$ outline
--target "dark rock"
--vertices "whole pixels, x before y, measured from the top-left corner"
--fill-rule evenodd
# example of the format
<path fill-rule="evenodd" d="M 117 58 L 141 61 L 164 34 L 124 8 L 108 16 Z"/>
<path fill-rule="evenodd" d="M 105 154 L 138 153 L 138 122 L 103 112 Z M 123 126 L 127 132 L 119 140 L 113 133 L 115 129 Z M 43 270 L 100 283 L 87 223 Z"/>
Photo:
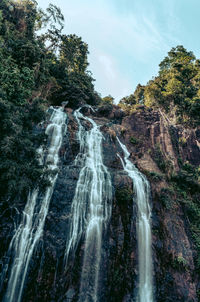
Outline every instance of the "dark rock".
<path fill-rule="evenodd" d="M 159 113 L 140 106 L 139 110 L 128 116 L 117 106 L 105 105 L 94 112 L 87 106 L 83 107 L 82 112 L 95 120 L 100 127 L 104 137 L 102 146 L 104 163 L 108 168 L 111 174 L 113 189 L 112 214 L 108 229 L 103 235 L 102 261 L 99 282 L 100 286 L 99 297 L 99 302 L 134 302 L 138 288 L 138 263 L 136 230 L 137 220 L 137 208 L 134 201 L 134 195 L 132 182 L 123 169 L 121 161 L 119 156 L 123 157 L 123 153 L 117 141 L 117 136 L 126 145 L 130 153 L 130 158 L 137 166 L 151 180 L 151 192 L 154 276 L 155 302 L 197 302 L 197 285 L 199 278 L 195 270 L 195 251 L 192 238 L 182 205 L 176 201 L 176 196 L 172 194 L 167 200 L 162 199 L 162 190 L 168 188 L 167 178 L 164 178 L 155 157 L 155 151 L 158 145 L 165 161 L 168 160 L 174 171 L 179 171 L 178 156 L 184 161 L 188 161 L 196 166 L 200 164 L 200 152 L 197 142 L 200 138 L 200 129 L 191 130 L 173 126 L 173 131 L 169 131 L 169 125 L 165 125 Z M 43 236 L 32 258 L 28 273 L 24 292 L 23 301 L 46 301 L 57 302 L 78 301 L 78 296 L 84 249 L 84 242 L 83 237 L 74 256 L 69 259 L 69 266 L 65 269 L 64 256 L 67 235 L 69 231 L 69 222 L 71 218 L 70 210 L 81 166 L 75 166 L 74 161 L 79 151 L 79 143 L 76 136 L 78 127 L 73 115 L 73 109 L 65 108 L 68 115 L 68 129 L 61 146 L 59 172 L 45 224 Z M 2 243 L 0 249 L 1 260 L 0 267 L 4 263 L 9 244 L 14 232 L 15 223 L 19 224 L 25 201 L 23 199 L 16 209 L 5 204 L 1 210 L 0 239 Z M 187 261 L 187 267 L 177 265 L 178 256 Z M 180 138 L 187 138 L 186 145 L 181 146 L 178 142 Z M 91 124 L 84 121 L 83 126 L 90 130 Z M 156 175 L 160 177 L 155 181 Z"/>

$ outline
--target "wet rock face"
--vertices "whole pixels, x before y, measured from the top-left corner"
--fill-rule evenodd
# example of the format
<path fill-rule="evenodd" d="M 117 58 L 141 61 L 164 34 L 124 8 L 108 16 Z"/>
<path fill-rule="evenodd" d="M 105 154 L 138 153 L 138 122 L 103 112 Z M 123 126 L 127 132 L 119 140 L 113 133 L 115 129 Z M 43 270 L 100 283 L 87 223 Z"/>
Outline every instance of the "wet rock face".
<path fill-rule="evenodd" d="M 77 124 L 72 114 L 69 109 L 68 114 L 68 129 L 63 141 L 60 151 L 60 160 L 59 173 L 54 190 L 45 224 L 44 234 L 32 259 L 28 274 L 23 297 L 23 301 L 78 301 L 78 295 L 80 284 L 81 270 L 83 261 L 84 245 L 84 237 L 80 242 L 75 255 L 70 258 L 67 268 L 65 267 L 64 254 L 71 216 L 71 205 L 80 171 L 80 167 L 75 165 L 74 161 L 79 151 L 79 143 L 76 136 L 78 128 Z M 136 208 L 133 209 L 133 197 L 132 182 L 124 172 L 118 153 L 122 156 L 122 151 L 120 147 L 116 142 L 116 134 L 111 126 L 114 122 L 98 114 L 87 110 L 83 113 L 87 115 L 93 114 L 92 118 L 101 126 L 104 137 L 102 148 L 104 163 L 108 168 L 111 175 L 113 190 L 113 202 L 112 216 L 108 228 L 103 235 L 102 260 L 99 281 L 100 286 L 99 295 L 99 301 L 132 301 L 133 294 L 133 290 L 136 286 L 137 280 L 137 269 L 133 270 L 130 267 L 137 267 L 136 234 Z M 91 126 L 85 122 L 84 127 L 89 130 Z M 115 118 L 120 120 L 122 115 L 118 114 Z"/>
<path fill-rule="evenodd" d="M 152 220 L 153 242 L 154 272 L 154 278 L 156 286 L 156 294 L 155 292 L 156 301 L 188 301 L 186 302 L 198 301 L 197 294 L 197 284 L 195 274 L 194 260 L 195 252 L 188 231 L 188 226 L 180 205 L 177 205 L 172 208 L 164 209 L 155 190 L 153 193 L 153 213 Z"/>
<path fill-rule="evenodd" d="M 200 165 L 200 153 L 198 145 L 200 141 L 200 130 L 191 131 L 178 128 L 170 132 L 170 128 L 162 119 L 158 112 L 143 109 L 127 117 L 117 106 L 113 109 L 103 108 L 94 112 L 88 108 L 84 108 L 84 114 L 94 119 L 100 127 L 104 137 L 102 144 L 103 160 L 111 175 L 113 189 L 112 214 L 107 230 L 103 233 L 103 242 L 99 283 L 99 302 L 134 302 L 138 285 L 138 264 L 136 229 L 137 208 L 135 203 L 132 182 L 124 171 L 118 154 L 123 157 L 122 151 L 117 141 L 117 135 L 123 143 L 125 143 L 131 155 L 131 159 L 146 176 L 167 173 L 166 167 L 160 164 L 162 160 L 167 161 L 175 172 L 179 169 L 178 156 L 196 165 Z M 46 220 L 44 233 L 35 252 L 31 262 L 24 291 L 23 302 L 32 301 L 77 302 L 84 251 L 84 237 L 80 242 L 75 255 L 71 256 L 67 268 L 65 267 L 64 254 L 71 216 L 71 206 L 81 167 L 73 163 L 79 151 L 79 143 L 76 136 L 78 128 L 71 109 L 65 108 L 68 115 L 68 129 L 63 141 L 60 151 L 60 160 L 59 173 Z M 151 190 L 152 222 L 155 302 L 197 302 L 197 287 L 198 277 L 195 273 L 194 257 L 195 252 L 188 224 L 181 205 L 177 203 L 174 207 L 170 207 L 170 198 L 175 200 L 175 196 L 169 197 L 169 205 L 164 204 L 161 198 L 161 194 L 168 186 L 166 180 L 149 178 L 151 182 Z M 2 258 L 6 253 L 14 226 L 13 219 L 17 217 L 14 209 L 8 211 L 1 221 L 0 227 L 2 231 L 0 235 L 5 245 L 0 247 Z M 187 139 L 185 144 L 178 143 L 183 137 Z M 90 129 L 91 125 L 86 123 L 86 129 Z M 23 204 L 18 210 L 23 211 Z"/>
<path fill-rule="evenodd" d="M 174 126 L 170 124 L 157 112 L 155 112 L 150 109 L 148 110 L 143 108 L 143 109 L 123 118 L 121 125 L 121 129 L 126 145 L 128 145 L 133 154 L 133 158 L 137 159 L 137 163 L 140 168 L 143 169 L 142 165 L 144 165 L 143 157 L 150 156 L 160 169 L 156 161 L 161 159 L 159 159 L 155 151 L 161 150 L 163 158 L 170 165 L 171 163 L 173 171 L 178 171 L 179 167 L 178 159 L 181 158 L 183 162 L 187 161 L 196 166 L 200 165 L 200 140 L 199 129 L 186 129 L 181 126 Z M 140 162 L 142 160 L 142 164 L 140 167 Z M 147 170 L 151 169 L 150 165 Z M 149 162 L 149 158 L 145 161 Z M 152 170 L 156 169 L 152 166 Z M 164 169 L 163 172 L 167 173 Z"/>
<path fill-rule="evenodd" d="M 179 160 L 198 166 L 200 164 L 199 129 L 185 129 L 181 126 L 177 127 L 167 124 L 157 112 L 154 112 L 142 110 L 124 118 L 121 126 L 125 129 L 123 132 L 124 139 L 131 152 L 132 157 L 139 169 L 145 173 L 151 182 L 152 200 L 152 223 L 153 245 L 154 276 L 155 290 L 155 301 L 162 302 L 181 301 L 191 302 L 198 301 L 197 293 L 198 289 L 199 276 L 195 270 L 194 260 L 196 256 L 193 240 L 187 217 L 181 204 L 177 199 L 176 193 L 171 195 L 169 185 L 162 175 L 167 175 L 169 170 L 173 173 L 177 173 L 180 169 Z M 155 178 L 149 177 L 153 174 Z"/>

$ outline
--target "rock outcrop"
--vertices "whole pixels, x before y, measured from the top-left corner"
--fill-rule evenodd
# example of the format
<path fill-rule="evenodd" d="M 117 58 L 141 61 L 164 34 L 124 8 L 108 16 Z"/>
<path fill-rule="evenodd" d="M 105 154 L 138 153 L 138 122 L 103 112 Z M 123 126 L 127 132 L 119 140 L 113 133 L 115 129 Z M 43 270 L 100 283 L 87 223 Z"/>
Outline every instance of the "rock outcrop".
<path fill-rule="evenodd" d="M 200 280 L 195 269 L 195 262 L 196 252 L 189 225 L 183 206 L 177 199 L 176 192 L 170 190 L 168 176 L 177 173 L 180 169 L 179 161 L 188 162 L 196 166 L 200 165 L 200 129 L 187 130 L 179 126 L 170 125 L 159 112 L 148 110 L 141 106 L 138 111 L 129 116 L 125 116 L 124 112 L 115 105 L 112 110 L 100 109 L 94 112 L 88 108 L 84 108 L 84 114 L 92 117 L 99 126 L 104 135 L 103 148 L 104 163 L 108 168 L 112 178 L 113 192 L 112 216 L 107 230 L 103 236 L 102 261 L 101 265 L 99 301 L 110 302 L 128 302 L 135 301 L 135 295 L 138 285 L 138 275 L 136 225 L 137 208 L 133 198 L 134 194 L 131 181 L 124 171 L 118 154 L 122 155 L 122 151 L 117 141 L 117 136 L 122 140 L 131 154 L 130 159 L 149 180 L 151 184 L 151 195 L 152 217 L 154 278 L 154 294 L 156 302 L 198 302 L 197 292 Z M 71 109 L 65 108 L 68 115 L 68 130 L 64 138 L 60 153 L 60 159 L 59 173 L 46 220 L 44 234 L 31 262 L 24 291 L 23 301 L 64 301 L 78 301 L 78 291 L 80 283 L 81 265 L 83 260 L 84 242 L 80 242 L 75 255 L 70 257 L 69 266 L 65 267 L 64 258 L 67 232 L 69 231 L 70 209 L 81 167 L 74 165 L 74 160 L 79 151 L 79 144 L 76 137 L 78 127 Z M 1 246 L 2 264 L 14 230 L 14 222 L 22 209 L 22 204 L 18 203 L 18 210 L 6 209 L 2 214 L 1 227 L 4 247 Z M 84 127 L 90 127 L 89 123 Z"/>

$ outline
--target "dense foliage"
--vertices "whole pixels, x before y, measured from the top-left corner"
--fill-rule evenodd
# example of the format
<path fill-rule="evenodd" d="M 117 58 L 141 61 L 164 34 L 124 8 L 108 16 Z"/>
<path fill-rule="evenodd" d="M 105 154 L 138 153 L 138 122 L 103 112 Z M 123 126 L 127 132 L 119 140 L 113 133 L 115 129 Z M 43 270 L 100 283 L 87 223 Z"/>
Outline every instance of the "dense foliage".
<path fill-rule="evenodd" d="M 60 105 L 62 101 L 68 101 L 71 107 L 75 107 L 85 102 L 93 105 L 99 101 L 99 96 L 94 92 L 93 79 L 87 69 L 88 65 L 87 57 L 88 53 L 88 46 L 78 37 L 74 35 L 63 35 L 62 32 L 64 19 L 60 9 L 51 4 L 45 12 L 39 9 L 35 0 L 14 1 L 2 0 L 0 4 L 0 116 L 1 123 L 0 142 L 0 188 L 2 201 L 11 200 L 15 197 L 17 192 L 21 196 L 25 196 L 32 186 L 41 181 L 42 170 L 38 163 L 37 158 L 36 147 L 44 141 L 44 136 L 37 131 L 33 131 L 35 125 L 44 119 L 46 109 L 49 104 Z M 40 28 L 42 33 L 38 35 Z M 47 181 L 44 179 L 43 184 Z"/>
<path fill-rule="evenodd" d="M 193 53 L 188 51 L 182 46 L 178 46 L 172 49 L 168 52 L 168 56 L 160 63 L 159 67 L 160 67 L 158 76 L 149 81 L 146 86 L 138 85 L 134 93 L 128 97 L 122 99 L 121 104 L 122 108 L 130 110 L 136 109 L 138 105 L 144 104 L 145 106 L 160 109 L 175 123 L 182 123 L 193 127 L 200 124 L 200 61 L 196 59 Z"/>

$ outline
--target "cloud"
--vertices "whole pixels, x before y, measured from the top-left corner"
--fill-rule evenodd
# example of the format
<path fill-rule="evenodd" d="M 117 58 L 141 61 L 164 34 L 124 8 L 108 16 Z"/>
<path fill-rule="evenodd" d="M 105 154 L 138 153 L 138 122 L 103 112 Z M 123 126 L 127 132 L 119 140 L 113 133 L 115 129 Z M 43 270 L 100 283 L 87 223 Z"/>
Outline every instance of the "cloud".
<path fill-rule="evenodd" d="M 105 72 L 106 78 L 107 79 L 112 80 L 112 81 L 116 79 L 116 72 L 115 72 L 112 60 L 107 56 L 105 55 L 100 55 L 98 58 L 99 61 L 102 65 Z"/>
<path fill-rule="evenodd" d="M 109 94 L 120 97 L 124 93 L 128 94 L 132 92 L 137 83 L 143 81 L 145 77 L 142 78 L 142 74 L 139 69 L 147 68 L 148 72 L 144 70 L 144 74 L 148 74 L 153 62 L 152 57 L 156 57 L 163 49 L 168 51 L 170 47 L 164 31 L 166 27 L 171 27 L 168 24 L 162 27 L 158 21 L 158 16 L 159 8 L 165 9 L 162 7 L 150 7 L 144 4 L 145 0 L 141 0 L 141 4 L 130 4 L 134 1 L 125 0 L 127 1 L 87 0 L 76 0 L 72 1 L 52 0 L 52 2 L 60 7 L 65 16 L 66 22 L 65 33 L 74 33 L 82 37 L 84 41 L 88 43 L 90 54 L 89 58 L 90 62 L 90 69 L 96 79 L 96 89 L 103 95 Z M 39 5 L 48 5 L 47 1 L 42 0 L 38 0 Z M 169 23 L 171 18 L 164 20 Z M 126 3 L 126 11 L 124 8 L 124 3 Z"/>
<path fill-rule="evenodd" d="M 134 90 L 133 89 L 133 85 L 132 85 L 130 80 L 125 77 L 127 76 L 121 74 L 119 67 L 117 63 L 113 58 L 114 57 L 107 55 L 106 53 L 96 52 L 94 58 L 90 58 L 92 62 L 94 59 L 94 71 L 93 69 L 94 74 L 98 74 L 98 72 L 101 76 L 96 84 L 97 91 L 100 91 L 103 97 L 110 94 L 114 97 L 116 102 L 119 102 L 120 99 L 126 95 L 130 94 L 130 91 Z M 104 87 L 103 91 L 100 90 L 101 87 Z"/>

